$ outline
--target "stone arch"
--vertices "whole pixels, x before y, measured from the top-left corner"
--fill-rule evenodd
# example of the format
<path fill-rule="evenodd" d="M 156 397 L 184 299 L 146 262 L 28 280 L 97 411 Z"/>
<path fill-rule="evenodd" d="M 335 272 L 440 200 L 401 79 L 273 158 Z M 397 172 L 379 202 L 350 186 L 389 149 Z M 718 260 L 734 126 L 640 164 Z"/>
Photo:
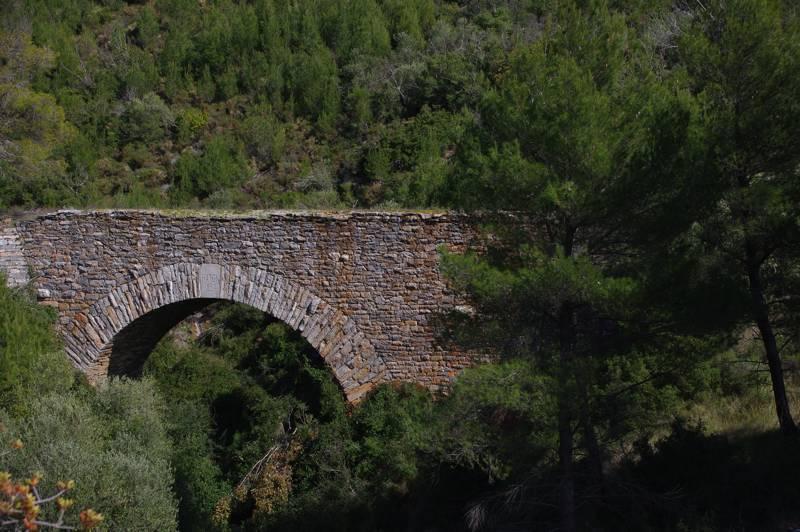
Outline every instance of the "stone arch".
<path fill-rule="evenodd" d="M 356 401 L 386 376 L 386 365 L 367 338 L 359 331 L 354 321 L 339 310 L 307 289 L 277 274 L 260 269 L 216 264 L 176 263 L 145 274 L 115 288 L 85 311 L 78 314 L 72 327 L 65 334 L 67 352 L 92 380 L 114 373 L 125 373 L 124 368 L 144 363 L 143 355 L 136 360 L 114 361 L 114 343 L 124 337 L 152 343 L 151 347 L 178 321 L 192 312 L 216 300 L 227 300 L 245 304 L 259 309 L 284 322 L 301 334 L 320 355 L 333 372 L 349 401 Z M 145 323 L 159 330 L 142 328 Z"/>

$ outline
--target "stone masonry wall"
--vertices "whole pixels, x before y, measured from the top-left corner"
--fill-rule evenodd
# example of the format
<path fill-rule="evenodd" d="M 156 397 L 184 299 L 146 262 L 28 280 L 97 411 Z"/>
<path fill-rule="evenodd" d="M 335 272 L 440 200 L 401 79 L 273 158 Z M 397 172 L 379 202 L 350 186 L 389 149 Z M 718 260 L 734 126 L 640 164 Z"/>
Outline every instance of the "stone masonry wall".
<path fill-rule="evenodd" d="M 474 361 L 470 355 L 450 351 L 436 342 L 431 318 L 452 309 L 459 303 L 440 274 L 438 246 L 460 251 L 475 238 L 476 232 L 466 217 L 452 214 L 268 212 L 249 215 L 175 214 L 141 211 L 63 211 L 18 220 L 0 231 L 0 268 L 10 272 L 10 282 L 25 283 L 19 272 L 30 270 L 41 302 L 58 308 L 60 330 L 73 363 L 91 375 L 102 375 L 116 365 L 127 370 L 142 362 L 145 353 L 121 364 L 124 354 L 114 354 L 114 338 L 147 336 L 153 328 L 140 325 L 146 319 L 165 326 L 186 313 L 179 302 L 226 299 L 249 304 L 276 316 L 301 332 L 330 365 L 349 398 L 355 400 L 376 383 L 387 380 L 413 381 L 434 389 L 444 386 L 457 372 Z M 167 321 L 155 311 L 168 307 L 174 310 Z"/>

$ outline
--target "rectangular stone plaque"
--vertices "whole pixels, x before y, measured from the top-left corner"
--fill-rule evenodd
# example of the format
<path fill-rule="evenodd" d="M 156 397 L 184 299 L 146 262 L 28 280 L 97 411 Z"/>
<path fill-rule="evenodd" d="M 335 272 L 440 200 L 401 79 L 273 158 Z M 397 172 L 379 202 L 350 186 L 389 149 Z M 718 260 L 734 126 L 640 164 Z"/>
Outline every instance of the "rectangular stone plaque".
<path fill-rule="evenodd" d="M 216 264 L 203 264 L 200 269 L 199 288 L 200 293 L 199 296 L 203 298 L 221 298 L 221 266 Z"/>

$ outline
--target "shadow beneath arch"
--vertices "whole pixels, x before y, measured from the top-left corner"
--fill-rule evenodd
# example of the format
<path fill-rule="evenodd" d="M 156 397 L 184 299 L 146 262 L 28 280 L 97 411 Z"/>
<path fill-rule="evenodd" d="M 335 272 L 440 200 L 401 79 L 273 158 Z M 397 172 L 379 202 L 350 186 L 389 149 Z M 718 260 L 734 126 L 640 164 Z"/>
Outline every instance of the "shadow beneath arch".
<path fill-rule="evenodd" d="M 219 300 L 215 299 L 197 298 L 166 305 L 145 314 L 136 319 L 115 335 L 109 354 L 108 376 L 119 376 L 140 377 L 143 365 L 148 356 L 162 338 L 174 327 L 193 313 L 197 312 Z"/>

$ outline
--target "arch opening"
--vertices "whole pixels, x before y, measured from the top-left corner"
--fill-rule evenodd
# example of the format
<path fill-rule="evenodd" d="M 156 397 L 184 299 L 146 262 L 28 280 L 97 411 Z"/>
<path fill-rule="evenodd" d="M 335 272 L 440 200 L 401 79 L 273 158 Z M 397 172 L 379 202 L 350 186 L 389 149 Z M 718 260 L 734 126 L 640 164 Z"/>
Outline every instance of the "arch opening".
<path fill-rule="evenodd" d="M 108 367 L 107 372 L 109 376 L 140 376 L 144 362 L 162 338 L 171 330 L 191 315 L 202 310 L 218 300 L 212 299 L 193 299 L 169 304 L 154 310 L 136 319 L 121 330 L 113 338 L 108 355 Z"/>
<path fill-rule="evenodd" d="M 386 367 L 384 361 L 351 318 L 309 290 L 275 273 L 259 269 L 214 264 L 177 263 L 140 276 L 115 288 L 76 318 L 76 325 L 65 333 L 68 353 L 93 381 L 111 374 L 137 374 L 147 356 L 166 333 L 190 314 L 220 300 L 242 303 L 260 310 L 298 331 L 319 354 L 331 370 L 349 401 L 356 401 L 386 377 Z"/>

